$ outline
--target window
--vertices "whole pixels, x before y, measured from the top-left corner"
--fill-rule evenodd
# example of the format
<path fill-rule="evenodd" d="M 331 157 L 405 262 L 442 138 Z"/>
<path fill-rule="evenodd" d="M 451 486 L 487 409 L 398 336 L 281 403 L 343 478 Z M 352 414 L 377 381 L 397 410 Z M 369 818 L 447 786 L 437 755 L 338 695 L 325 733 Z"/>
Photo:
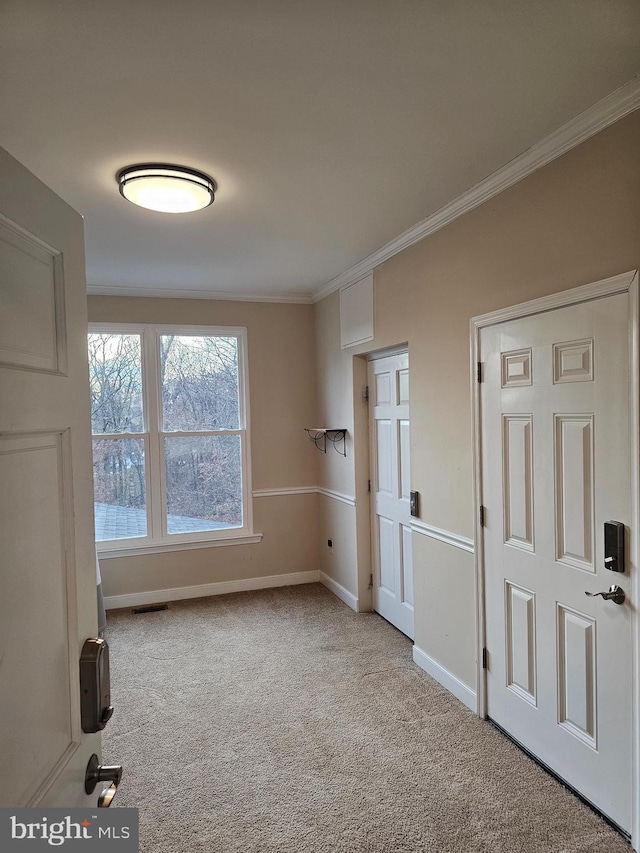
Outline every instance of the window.
<path fill-rule="evenodd" d="M 246 372 L 246 333 L 245 329 L 104 325 L 91 325 L 88 340 L 92 424 L 96 539 L 101 549 L 116 550 L 235 538 L 251 534 Z"/>

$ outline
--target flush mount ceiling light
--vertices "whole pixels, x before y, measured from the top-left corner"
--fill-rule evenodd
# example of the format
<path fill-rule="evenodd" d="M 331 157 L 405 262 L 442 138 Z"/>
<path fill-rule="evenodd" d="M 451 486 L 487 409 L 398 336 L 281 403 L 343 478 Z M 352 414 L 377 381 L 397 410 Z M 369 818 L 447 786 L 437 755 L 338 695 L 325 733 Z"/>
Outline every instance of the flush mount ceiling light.
<path fill-rule="evenodd" d="M 195 211 L 213 204 L 216 185 L 212 178 L 201 172 L 180 166 L 165 164 L 138 164 L 126 167 L 119 171 L 116 177 L 121 195 L 130 202 L 155 211 L 170 213 L 181 213 Z"/>

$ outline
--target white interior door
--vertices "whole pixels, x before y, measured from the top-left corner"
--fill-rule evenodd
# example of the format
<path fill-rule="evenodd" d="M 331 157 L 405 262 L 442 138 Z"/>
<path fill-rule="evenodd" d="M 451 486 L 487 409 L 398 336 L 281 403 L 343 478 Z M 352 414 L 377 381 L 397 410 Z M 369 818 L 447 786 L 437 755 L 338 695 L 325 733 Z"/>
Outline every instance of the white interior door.
<path fill-rule="evenodd" d="M 372 360 L 369 365 L 372 517 L 373 535 L 373 609 L 412 639 L 414 635 L 413 580 L 412 565 L 412 542 L 410 524 L 410 433 L 409 410 L 409 372 L 408 353 Z"/>
<path fill-rule="evenodd" d="M 83 641 L 97 632 L 95 551 L 93 537 L 92 478 L 86 337 L 87 327 L 82 217 L 0 148 L 0 484 L 0 552 L 2 559 L 0 590 L 0 807 L 95 805 L 99 790 L 90 799 L 84 792 L 85 769 L 92 753 L 100 754 L 100 736 L 82 734 L 80 720 L 79 658 Z"/>
<path fill-rule="evenodd" d="M 624 293 L 484 328 L 479 339 L 485 379 L 480 387 L 482 454 L 482 502 L 485 507 L 484 555 L 485 575 L 488 715 L 625 831 L 631 832 L 632 802 L 632 613 L 630 573 L 637 570 L 628 557 L 624 575 L 605 569 L 603 525 L 608 519 L 625 523 L 628 547 L 636 520 L 632 516 L 629 293 Z M 628 597 L 623 605 L 584 594 L 607 590 L 618 583 Z"/>

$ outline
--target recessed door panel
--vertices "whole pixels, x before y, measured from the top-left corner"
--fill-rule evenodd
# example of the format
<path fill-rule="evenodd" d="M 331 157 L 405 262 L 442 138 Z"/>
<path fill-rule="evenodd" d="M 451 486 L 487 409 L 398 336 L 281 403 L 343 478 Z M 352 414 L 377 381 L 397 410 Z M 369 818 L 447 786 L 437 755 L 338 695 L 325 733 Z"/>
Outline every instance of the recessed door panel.
<path fill-rule="evenodd" d="M 593 338 L 588 340 L 554 344 L 553 351 L 554 377 L 554 383 L 560 383 L 593 381 Z"/>
<path fill-rule="evenodd" d="M 593 416 L 555 415 L 556 452 L 555 483 L 557 559 L 570 565 L 593 571 L 593 527 L 594 507 L 593 468 Z"/>
<path fill-rule="evenodd" d="M 392 447 L 391 420 L 380 420 L 376 421 L 377 453 L 377 463 L 378 491 L 393 494 L 394 479 L 393 468 Z"/>
<path fill-rule="evenodd" d="M 389 372 L 386 372 L 375 375 L 375 399 L 374 401 L 375 405 L 387 404 L 391 402 L 391 375 Z"/>
<path fill-rule="evenodd" d="M 380 586 L 387 591 L 395 594 L 396 586 L 394 528 L 394 522 L 390 519 L 378 515 L 378 536 L 380 559 Z"/>
<path fill-rule="evenodd" d="M 22 233 L 7 223 L 0 222 L 0 329 L 0 363 L 51 372 L 62 369 L 61 359 L 63 342 L 60 338 L 63 325 L 63 317 L 58 305 L 61 300 L 62 278 L 62 267 L 59 253 L 45 247 L 37 239 Z"/>
<path fill-rule="evenodd" d="M 60 692 L 58 685 L 69 681 L 69 642 L 67 617 L 67 586 L 72 584 L 73 574 L 69 567 L 65 535 L 65 498 L 60 485 L 71 486 L 63 474 L 64 465 L 62 435 L 52 434 L 0 439 L 0 481 L 12 488 L 0 490 L 0 539 L 4 570 L 0 608 L 0 646 L 3 652 L 0 699 L 4 772 L 0 774 L 0 805 L 28 801 L 40 783 L 42 769 L 51 772 L 73 742 L 73 734 L 70 691 Z M 40 668 L 37 678 L 25 679 L 23 675 L 41 655 L 43 647 L 54 651 L 48 666 Z M 26 762 L 24 757 L 33 754 L 38 756 L 38 761 Z M 25 708 L 29 709 L 29 726 L 24 725 Z M 30 486 L 35 481 L 39 482 L 37 494 Z M 42 566 L 47 566 L 46 574 L 39 571 Z"/>
<path fill-rule="evenodd" d="M 402 569 L 403 591 L 403 603 L 411 607 L 414 605 L 413 591 L 412 550 L 412 533 L 409 525 L 401 525 L 401 539 Z"/>
<path fill-rule="evenodd" d="M 503 388 L 511 387 L 526 386 L 531 385 L 533 380 L 532 375 L 532 353 L 531 348 L 519 351 L 501 353 L 501 383 Z"/>
<path fill-rule="evenodd" d="M 397 372 L 397 403 L 400 405 L 409 403 L 409 373 L 408 369 L 402 369 Z"/>
<path fill-rule="evenodd" d="M 592 746 L 596 747 L 596 628 L 594 620 L 587 616 L 558 605 L 558 674 L 559 724 L 572 734 L 578 737 Z"/>
<path fill-rule="evenodd" d="M 507 685 L 517 694 L 532 704 L 536 704 L 536 639 L 535 616 L 535 595 L 531 592 L 509 583 L 505 586 L 506 623 L 507 628 L 506 635 Z"/>
<path fill-rule="evenodd" d="M 533 492 L 532 416 L 504 415 L 503 420 L 503 467 L 504 489 L 504 536 L 507 544 L 533 551 L 533 513 L 534 509 Z"/>
<path fill-rule="evenodd" d="M 408 420 L 399 420 L 398 425 L 399 437 L 398 442 L 399 456 L 398 465 L 398 469 L 400 473 L 400 487 L 399 491 L 401 499 L 408 501 L 409 499 L 411 487 L 410 478 L 410 426 Z"/>

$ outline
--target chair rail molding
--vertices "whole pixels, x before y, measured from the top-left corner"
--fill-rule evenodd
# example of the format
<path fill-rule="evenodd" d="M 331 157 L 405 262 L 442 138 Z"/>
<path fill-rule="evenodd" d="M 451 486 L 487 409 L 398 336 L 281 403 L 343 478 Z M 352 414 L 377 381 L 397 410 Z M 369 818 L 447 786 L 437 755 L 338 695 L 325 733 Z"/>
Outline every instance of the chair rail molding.
<path fill-rule="evenodd" d="M 453 546 L 473 554 L 474 552 L 474 540 L 452 532 L 444 530 L 415 519 L 411 519 L 410 524 L 412 532 L 418 533 Z"/>
<path fill-rule="evenodd" d="M 355 497 L 330 489 L 322 487 L 318 487 L 317 491 L 321 495 L 346 504 L 353 507 L 357 506 Z"/>

